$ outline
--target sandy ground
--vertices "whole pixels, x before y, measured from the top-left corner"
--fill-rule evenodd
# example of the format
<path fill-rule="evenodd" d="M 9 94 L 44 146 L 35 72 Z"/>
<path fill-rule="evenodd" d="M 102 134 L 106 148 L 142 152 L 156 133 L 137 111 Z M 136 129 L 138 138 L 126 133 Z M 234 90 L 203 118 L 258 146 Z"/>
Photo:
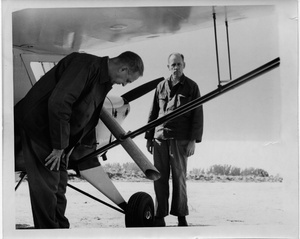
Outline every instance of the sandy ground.
<path fill-rule="evenodd" d="M 189 227 L 185 229 L 184 235 L 192 234 L 193 238 L 199 238 L 206 235 L 226 237 L 230 235 L 239 237 L 254 236 L 260 237 L 264 236 L 273 237 L 294 235 L 296 226 L 295 222 L 290 214 L 291 209 L 288 204 L 285 197 L 285 188 L 284 183 L 239 183 L 235 182 L 223 183 L 208 183 L 193 181 L 188 181 L 188 186 L 189 206 L 190 214 L 188 218 Z M 81 235 L 82 231 L 91 233 L 98 229 L 108 228 L 108 238 L 120 228 L 125 228 L 125 215 L 98 202 L 85 196 L 78 192 L 68 187 L 67 193 L 68 203 L 66 215 L 69 219 L 71 226 L 69 232 L 73 233 L 77 236 Z M 25 180 L 16 192 L 16 226 L 25 228 L 33 225 L 29 199 L 27 182 Z M 154 200 L 154 195 L 152 182 L 128 182 L 114 181 L 114 183 L 126 201 L 136 192 L 141 191 L 149 193 Z M 68 182 L 71 184 L 93 195 L 102 200 L 114 205 L 92 186 L 88 183 L 82 182 Z M 178 230 L 176 217 L 172 216 L 166 217 L 167 229 L 155 228 L 157 234 L 162 230 L 174 229 Z M 148 236 L 153 234 L 157 238 L 153 227 L 151 233 L 146 233 Z M 135 235 L 132 229 L 126 228 L 127 232 L 131 232 Z M 17 231 L 31 231 L 18 229 Z M 146 229 L 142 232 L 148 231 L 150 229 Z M 166 235 L 171 235 L 166 231 Z M 163 232 L 158 235 L 164 235 Z"/>

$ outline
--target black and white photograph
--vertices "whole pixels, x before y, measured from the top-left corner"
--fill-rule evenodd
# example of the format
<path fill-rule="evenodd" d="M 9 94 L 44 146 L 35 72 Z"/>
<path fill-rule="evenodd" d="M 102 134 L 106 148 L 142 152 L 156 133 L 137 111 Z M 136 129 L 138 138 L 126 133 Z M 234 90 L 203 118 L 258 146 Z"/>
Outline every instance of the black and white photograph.
<path fill-rule="evenodd" d="M 133 1 L 53 0 L 3 0 L 2 4 L 2 83 L 2 125 L 1 204 L 2 210 L 1 233 L 3 238 L 299 238 L 299 91 L 298 0 L 239 0 Z"/>

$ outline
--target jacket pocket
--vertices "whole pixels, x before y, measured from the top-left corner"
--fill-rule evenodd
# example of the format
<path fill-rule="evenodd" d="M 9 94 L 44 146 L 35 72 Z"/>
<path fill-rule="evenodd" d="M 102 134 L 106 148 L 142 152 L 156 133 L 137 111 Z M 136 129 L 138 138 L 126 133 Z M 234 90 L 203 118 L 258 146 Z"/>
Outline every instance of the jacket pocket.
<path fill-rule="evenodd" d="M 177 102 L 176 107 L 179 107 L 186 104 L 191 101 L 191 95 L 189 94 L 187 95 L 183 94 L 179 94 L 177 95 L 178 99 L 177 97 Z"/>

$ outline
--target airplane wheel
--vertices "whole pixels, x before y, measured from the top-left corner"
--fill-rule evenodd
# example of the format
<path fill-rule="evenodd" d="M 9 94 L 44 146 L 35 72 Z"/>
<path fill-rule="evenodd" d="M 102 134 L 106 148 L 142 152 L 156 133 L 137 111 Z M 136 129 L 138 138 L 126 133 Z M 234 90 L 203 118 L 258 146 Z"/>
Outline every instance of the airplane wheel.
<path fill-rule="evenodd" d="M 138 192 L 134 194 L 130 197 L 130 198 L 127 205 L 125 217 L 125 223 L 126 227 L 152 227 L 154 223 L 154 204 L 151 196 L 148 194 L 144 192 Z"/>

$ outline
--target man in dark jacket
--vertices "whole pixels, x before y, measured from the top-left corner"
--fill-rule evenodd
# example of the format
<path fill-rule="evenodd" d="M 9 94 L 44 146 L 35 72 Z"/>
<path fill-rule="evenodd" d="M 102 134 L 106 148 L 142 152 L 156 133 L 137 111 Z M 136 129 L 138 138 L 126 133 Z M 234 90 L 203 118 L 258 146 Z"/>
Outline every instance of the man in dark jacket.
<path fill-rule="evenodd" d="M 22 139 L 22 146 L 28 178 L 31 202 L 35 228 L 69 228 L 69 222 L 65 215 L 66 204 L 65 191 L 66 193 L 68 159 L 74 149 L 76 152 L 76 146 L 82 142 L 91 145 L 95 144 L 95 130 L 105 97 L 112 88 L 112 84 L 122 84 L 123 86 L 136 80 L 143 75 L 144 66 L 140 57 L 132 52 L 125 52 L 114 58 L 100 57 L 83 53 L 72 53 L 64 58 L 35 84 L 27 94 L 15 107 L 15 122 L 20 130 Z"/>
<path fill-rule="evenodd" d="M 203 130 L 203 111 L 202 106 L 196 109 L 167 122 L 146 133 L 145 137 L 147 140 L 147 148 L 150 153 L 153 153 L 154 159 L 154 165 L 161 174 L 161 178 L 154 182 L 154 186 L 156 197 L 155 225 L 160 226 L 165 226 L 164 217 L 169 214 L 169 187 L 170 169 L 172 173 L 173 187 L 173 194 L 170 214 L 178 216 L 178 226 L 187 226 L 186 216 L 188 213 L 186 183 L 187 161 L 188 157 L 194 154 L 195 147 L 195 143 L 201 142 Z M 183 55 L 178 53 L 172 53 L 168 59 L 168 67 L 172 75 L 163 81 L 157 86 L 148 122 L 150 122 L 171 112 L 177 108 L 195 99 L 200 97 L 200 92 L 197 84 L 183 74 L 183 69 L 185 68 L 185 64 Z"/>

